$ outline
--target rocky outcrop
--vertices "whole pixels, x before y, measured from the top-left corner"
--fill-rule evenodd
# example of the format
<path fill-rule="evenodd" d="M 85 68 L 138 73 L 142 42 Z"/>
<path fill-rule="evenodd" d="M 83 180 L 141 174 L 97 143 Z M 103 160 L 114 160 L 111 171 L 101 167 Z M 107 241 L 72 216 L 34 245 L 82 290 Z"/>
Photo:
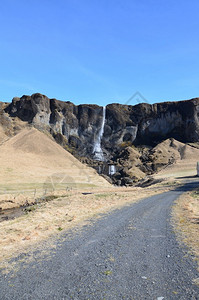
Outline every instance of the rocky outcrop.
<path fill-rule="evenodd" d="M 149 105 L 145 103 L 131 106 L 116 104 L 111 104 L 107 106 L 107 119 L 105 129 L 105 136 L 111 134 L 111 142 L 118 145 L 124 142 L 131 142 L 135 144 L 149 144 L 153 145 L 162 140 L 172 137 L 183 142 L 194 141 L 199 141 L 199 98 L 195 98 L 187 101 L 167 102 Z"/>
<path fill-rule="evenodd" d="M 149 105 L 145 103 L 133 106 L 129 105 L 111 104 L 106 107 L 106 119 L 102 144 L 103 149 L 109 156 L 116 148 L 131 144 L 149 144 L 153 145 L 162 140 L 172 137 L 183 142 L 191 142 L 199 140 L 199 98 L 195 98 L 187 101 L 167 102 Z M 66 138 L 69 144 L 77 150 L 79 154 L 92 156 L 93 142 L 100 129 L 102 118 L 102 107 L 95 105 L 80 105 L 76 106 L 70 102 L 65 102 L 49 98 L 40 94 L 34 94 L 31 96 L 23 96 L 20 98 L 13 98 L 12 103 L 9 104 L 5 110 L 11 117 L 17 117 L 23 121 L 26 121 L 36 126 L 45 127 L 49 127 L 54 133 L 61 134 Z"/>
<path fill-rule="evenodd" d="M 100 129 L 102 114 L 102 107 L 95 105 L 82 105 L 76 106 L 70 102 L 65 102 L 54 99 L 50 99 L 43 95 L 39 94 L 34 94 L 31 96 L 24 96 L 20 98 L 14 98 L 9 106 L 4 110 L 12 117 L 17 117 L 24 121 L 27 121 L 31 124 L 40 129 L 44 128 L 49 130 L 56 140 L 62 142 L 67 142 L 69 146 L 75 149 L 80 156 L 87 156 L 91 157 L 92 155 L 93 146 L 95 137 Z"/>
<path fill-rule="evenodd" d="M 50 107 L 50 103 L 49 99 L 45 96 L 37 93 L 38 94 L 34 94 L 31 96 L 25 96 L 25 95 L 20 98 L 17 97 L 13 98 L 12 103 L 7 107 L 5 111 L 9 113 L 9 115 L 13 117 L 17 117 L 23 121 L 26 121 L 30 123 L 37 124 L 41 125 L 39 124 L 49 125 L 49 121 L 51 112 Z"/>
<path fill-rule="evenodd" d="M 146 103 L 140 104 L 134 106 L 117 104 L 109 104 L 106 108 L 106 117 L 101 145 L 106 159 L 108 161 L 120 164 L 121 169 L 119 174 L 126 173 L 122 176 L 131 176 L 133 179 L 133 170 L 126 167 L 124 163 L 119 163 L 120 155 L 125 155 L 125 151 L 131 151 L 125 148 L 134 145 L 147 145 L 154 146 L 160 142 L 168 138 L 174 138 L 182 142 L 192 142 L 199 141 L 199 98 L 195 98 L 190 100 L 174 102 L 167 102 L 150 105 Z M 97 105 L 75 105 L 69 101 L 65 102 L 54 99 L 50 99 L 44 95 L 38 93 L 31 96 L 14 97 L 10 104 L 0 103 L 0 123 L 7 124 L 8 128 L 11 126 L 10 120 L 17 119 L 32 125 L 40 129 L 49 131 L 59 144 L 65 147 L 82 160 L 87 160 L 96 167 L 98 163 L 92 161 L 94 157 L 93 151 L 96 138 L 99 134 L 102 122 L 103 112 L 103 108 Z M 143 172 L 149 172 L 150 167 L 147 166 L 139 168 L 141 177 Z M 135 167 L 142 164 L 138 163 Z M 132 153 L 128 154 L 132 157 Z"/>

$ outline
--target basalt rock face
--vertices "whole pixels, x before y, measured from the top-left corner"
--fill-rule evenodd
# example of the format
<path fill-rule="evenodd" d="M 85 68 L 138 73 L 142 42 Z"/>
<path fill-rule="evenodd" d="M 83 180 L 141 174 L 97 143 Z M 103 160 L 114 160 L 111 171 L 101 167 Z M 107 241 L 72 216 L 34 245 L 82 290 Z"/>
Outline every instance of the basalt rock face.
<path fill-rule="evenodd" d="M 145 103 L 133 106 L 129 105 L 111 104 L 106 107 L 106 118 L 102 140 L 102 148 L 106 155 L 107 159 L 113 158 L 116 151 L 133 144 L 154 145 L 161 141 L 171 137 L 183 142 L 192 142 L 199 141 L 199 98 L 195 98 L 187 101 L 167 102 L 150 105 Z M 62 144 L 65 143 L 75 151 L 80 156 L 93 157 L 93 146 L 96 138 L 101 128 L 103 111 L 101 106 L 93 105 L 79 105 L 77 106 L 70 102 L 65 102 L 49 98 L 40 94 L 34 94 L 31 96 L 23 96 L 20 98 L 13 98 L 12 102 L 3 109 L 9 117 L 18 117 L 20 120 L 25 121 L 39 128 L 43 128 L 48 129 L 58 142 Z"/>
<path fill-rule="evenodd" d="M 140 104 L 134 106 L 117 104 L 106 105 L 105 124 L 103 117 L 103 108 L 97 105 L 75 105 L 69 101 L 65 102 L 54 99 L 50 99 L 44 95 L 36 93 L 31 96 L 23 96 L 19 98 L 14 97 L 11 103 L 6 103 L 0 102 L 0 132 L 3 132 L 2 138 L 0 142 L 4 140 L 6 136 L 14 135 L 25 126 L 34 126 L 39 129 L 47 131 L 54 137 L 56 141 L 82 161 L 95 168 L 106 176 L 109 169 L 108 163 L 116 165 L 116 173 L 110 177 L 113 183 L 121 185 L 129 185 L 142 178 L 147 174 L 152 174 L 164 165 L 173 163 L 170 158 L 165 160 L 157 158 L 154 146 L 167 139 L 173 138 L 182 142 L 199 142 L 199 98 L 184 101 L 159 103 L 151 105 L 146 103 Z M 102 132 L 102 124 L 104 124 L 103 133 L 101 140 L 101 147 L 103 151 L 106 164 L 95 160 L 95 156 L 93 152 L 95 142 L 99 140 L 99 136 Z"/>
<path fill-rule="evenodd" d="M 111 104 L 107 106 L 106 126 L 105 127 L 104 139 L 107 140 L 107 146 L 109 141 L 111 145 L 119 145 L 125 142 L 136 144 L 154 145 L 158 142 L 171 137 L 184 142 L 195 141 L 199 141 L 199 98 L 195 98 L 187 101 L 171 102 L 167 102 L 150 105 L 145 103 L 131 106 L 116 104 Z M 111 139 L 107 138 L 111 133 Z"/>
<path fill-rule="evenodd" d="M 40 94 L 34 94 L 31 96 L 25 96 L 25 95 L 20 98 L 17 97 L 13 98 L 12 102 L 5 110 L 9 115 L 13 117 L 17 117 L 23 121 L 26 121 L 30 123 L 37 124 L 44 124 L 49 125 L 49 120 L 51 111 L 50 110 L 50 103 L 49 99 L 45 96 Z"/>
<path fill-rule="evenodd" d="M 102 107 L 95 105 L 82 105 L 76 106 L 70 102 L 65 102 L 54 99 L 50 99 L 43 95 L 39 94 L 34 94 L 31 96 L 24 96 L 20 98 L 14 98 L 10 104 L 6 107 L 5 112 L 12 117 L 16 117 L 33 125 L 39 129 L 47 129 L 60 144 L 66 144 L 81 156 L 92 156 L 94 141 L 100 129 L 102 120 Z"/>

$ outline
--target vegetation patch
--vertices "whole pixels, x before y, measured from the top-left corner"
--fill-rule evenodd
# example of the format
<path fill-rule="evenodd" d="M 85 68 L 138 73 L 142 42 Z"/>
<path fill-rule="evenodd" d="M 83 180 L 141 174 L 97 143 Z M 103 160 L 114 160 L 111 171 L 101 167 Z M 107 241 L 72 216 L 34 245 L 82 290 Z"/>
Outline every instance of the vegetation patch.
<path fill-rule="evenodd" d="M 104 276 L 105 274 L 107 276 L 112 274 L 112 271 L 111 270 L 107 270 L 104 272 Z"/>
<path fill-rule="evenodd" d="M 24 209 L 25 212 L 28 213 L 34 211 L 38 208 L 38 207 L 37 203 L 36 205 L 32 205 L 25 208 Z"/>
<path fill-rule="evenodd" d="M 102 194 L 95 194 L 95 197 L 98 198 L 105 198 L 111 195 L 109 194 L 106 193 Z"/>

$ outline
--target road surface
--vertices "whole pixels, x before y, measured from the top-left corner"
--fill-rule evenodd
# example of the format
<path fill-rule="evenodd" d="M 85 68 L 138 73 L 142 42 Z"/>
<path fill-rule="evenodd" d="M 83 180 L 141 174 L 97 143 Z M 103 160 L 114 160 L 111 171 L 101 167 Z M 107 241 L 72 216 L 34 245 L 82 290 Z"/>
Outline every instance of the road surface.
<path fill-rule="evenodd" d="M 38 254 L 33 261 L 24 267 L 23 262 L 17 272 L 6 275 L 1 274 L 0 285 L 0 299 L 7 299 L 11 300 L 18 299 L 33 299 L 37 300 L 44 299 L 56 299 L 60 300 L 75 299 L 93 299 L 97 300 L 132 299 L 138 300 L 148 299 L 167 300 L 176 299 L 180 300 L 199 299 L 199 289 L 192 281 L 198 277 L 197 267 L 191 257 L 186 255 L 188 250 L 179 245 L 170 222 L 170 216 L 171 206 L 181 193 L 199 183 L 187 184 L 182 188 L 145 199 L 139 202 L 115 211 L 106 215 L 79 231 L 74 233 L 72 238 L 66 238 L 69 233 L 65 233 L 65 239 L 57 240 L 57 250 L 38 261 Z"/>

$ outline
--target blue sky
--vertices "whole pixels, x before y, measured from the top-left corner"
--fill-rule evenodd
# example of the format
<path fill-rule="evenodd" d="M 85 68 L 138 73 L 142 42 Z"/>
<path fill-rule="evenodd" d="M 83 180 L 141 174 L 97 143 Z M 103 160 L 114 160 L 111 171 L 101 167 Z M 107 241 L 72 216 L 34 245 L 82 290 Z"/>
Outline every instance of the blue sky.
<path fill-rule="evenodd" d="M 15 96 L 30 95 L 37 92 L 43 93 L 50 98 L 55 98 L 66 101 L 70 100 L 76 104 L 85 103 L 94 103 L 104 105 L 114 102 L 125 103 L 137 90 L 146 98 L 149 103 L 176 100 L 188 99 L 199 96 L 199 1 L 143 0 L 56 0 L 0 0 L 0 101 L 10 101 Z M 129 104 L 136 104 L 137 100 L 135 96 Z"/>

